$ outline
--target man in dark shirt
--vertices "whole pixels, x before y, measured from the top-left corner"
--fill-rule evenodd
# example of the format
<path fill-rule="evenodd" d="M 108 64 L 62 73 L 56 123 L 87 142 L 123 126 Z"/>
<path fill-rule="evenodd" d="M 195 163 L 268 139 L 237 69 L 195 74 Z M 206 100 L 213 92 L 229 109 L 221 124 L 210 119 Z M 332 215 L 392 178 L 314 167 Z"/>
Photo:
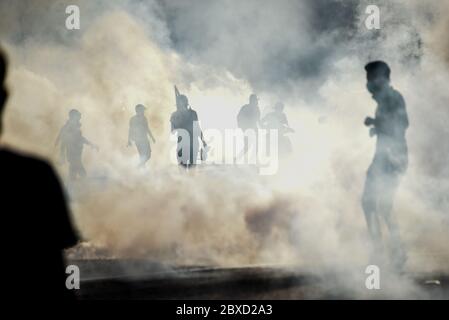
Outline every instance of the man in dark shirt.
<path fill-rule="evenodd" d="M 55 299 L 74 298 L 73 292 L 68 290 L 65 285 L 66 277 L 63 250 L 76 244 L 78 237 L 71 223 L 64 195 L 60 183 L 53 170 L 46 162 L 29 157 L 1 148 L 0 153 L 1 198 L 0 202 L 3 229 L 2 236 L 2 259 L 1 268 L 2 280 L 1 284 L 2 292 L 11 299 L 44 299 L 50 301 Z M 4 81 L 6 73 L 6 60 L 0 51 L 0 131 L 1 129 L 1 118 L 7 96 L 7 92 L 4 86 Z"/>
<path fill-rule="evenodd" d="M 258 146 L 258 130 L 260 123 L 260 117 L 261 115 L 258 102 L 258 98 L 256 94 L 251 94 L 249 98 L 249 104 L 242 106 L 237 116 L 237 123 L 239 128 L 245 133 L 246 130 L 252 130 L 255 135 L 255 141 L 251 141 L 251 140 L 247 134 L 245 134 L 244 143 L 244 147 L 242 151 L 237 155 L 236 160 L 240 159 L 243 156 L 248 152 L 251 145 L 254 144 L 255 149 L 255 153 L 257 156 Z"/>
<path fill-rule="evenodd" d="M 87 175 L 82 160 L 84 145 L 88 145 L 98 151 L 98 147 L 83 136 L 81 129 L 81 113 L 76 109 L 69 110 L 69 117 L 67 121 L 61 129 L 55 143 L 56 147 L 60 142 L 60 147 L 61 165 L 67 160 L 69 164 L 69 176 L 72 181 L 79 177 L 83 178 Z"/>
<path fill-rule="evenodd" d="M 171 125 L 171 131 L 178 133 L 178 141 L 177 154 L 178 164 L 186 168 L 190 168 L 196 165 L 200 148 L 199 143 L 200 139 L 205 149 L 207 145 L 204 139 L 202 131 L 200 127 L 197 113 L 189 105 L 188 98 L 184 95 L 177 95 L 177 110 L 172 114 L 170 119 Z"/>
<path fill-rule="evenodd" d="M 131 146 L 132 142 L 134 142 L 136 146 L 140 156 L 140 162 L 139 167 L 144 167 L 146 163 L 151 157 L 151 146 L 148 137 L 149 136 L 152 140 L 154 144 L 155 142 L 154 136 L 153 136 L 144 113 L 146 108 L 142 104 L 138 104 L 135 108 L 136 114 L 130 120 L 128 140 L 128 146 Z"/>
<path fill-rule="evenodd" d="M 390 233 L 390 247 L 394 265 L 401 270 L 406 261 L 406 254 L 401 241 L 397 221 L 392 213 L 393 199 L 401 177 L 406 171 L 408 164 L 408 152 L 405 134 L 409 124 L 405 102 L 401 94 L 390 86 L 390 69 L 386 63 L 381 61 L 374 61 L 365 66 L 367 73 L 367 88 L 377 103 L 375 118 L 367 117 L 364 124 L 370 128 L 370 136 L 377 136 L 376 151 L 373 161 L 368 171 L 362 200 L 362 204 L 371 238 L 378 253 L 381 248 L 381 220 L 385 222 Z"/>

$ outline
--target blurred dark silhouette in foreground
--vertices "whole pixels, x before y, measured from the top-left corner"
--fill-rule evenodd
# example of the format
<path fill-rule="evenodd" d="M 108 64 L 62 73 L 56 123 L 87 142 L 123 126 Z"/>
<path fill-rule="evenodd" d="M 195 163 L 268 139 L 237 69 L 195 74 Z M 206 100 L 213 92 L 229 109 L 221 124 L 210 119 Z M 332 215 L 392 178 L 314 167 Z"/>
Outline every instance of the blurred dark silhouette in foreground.
<path fill-rule="evenodd" d="M 2 254 L 2 290 L 11 299 L 35 299 L 42 300 L 67 299 L 74 298 L 73 291 L 69 291 L 65 285 L 66 277 L 63 250 L 77 243 L 78 237 L 71 223 L 64 195 L 59 181 L 51 167 L 43 161 L 23 156 L 1 148 L 0 153 L 1 189 L 1 207 L 3 231 L 2 236 L 3 249 Z M 0 107 L 0 131 L 1 129 L 1 118 L 7 97 L 7 92 L 4 85 L 6 75 L 7 63 L 4 56 L 0 51 L 0 76 L 1 80 Z"/>

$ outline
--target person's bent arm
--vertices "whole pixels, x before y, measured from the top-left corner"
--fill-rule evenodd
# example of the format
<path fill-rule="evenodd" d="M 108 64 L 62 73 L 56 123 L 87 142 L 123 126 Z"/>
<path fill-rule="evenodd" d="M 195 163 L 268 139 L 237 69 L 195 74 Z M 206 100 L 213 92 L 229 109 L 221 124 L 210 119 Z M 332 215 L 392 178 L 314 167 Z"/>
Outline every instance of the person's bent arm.
<path fill-rule="evenodd" d="M 150 128 L 148 126 L 148 133 L 154 144 L 156 141 L 154 137 Z"/>
<path fill-rule="evenodd" d="M 128 146 L 131 146 L 132 144 L 132 123 L 131 120 L 129 124 L 128 137 Z"/>
<path fill-rule="evenodd" d="M 87 138 L 83 137 L 83 143 L 89 146 L 98 151 L 99 149 L 99 147 L 95 144 L 88 140 Z"/>
<path fill-rule="evenodd" d="M 147 133 L 153 142 L 154 143 L 156 142 L 151 130 L 148 124 L 148 121 L 145 121 L 146 129 Z"/>
<path fill-rule="evenodd" d="M 61 129 L 58 134 L 54 144 L 55 147 L 57 147 L 57 146 L 60 142 L 61 141 L 62 129 Z"/>

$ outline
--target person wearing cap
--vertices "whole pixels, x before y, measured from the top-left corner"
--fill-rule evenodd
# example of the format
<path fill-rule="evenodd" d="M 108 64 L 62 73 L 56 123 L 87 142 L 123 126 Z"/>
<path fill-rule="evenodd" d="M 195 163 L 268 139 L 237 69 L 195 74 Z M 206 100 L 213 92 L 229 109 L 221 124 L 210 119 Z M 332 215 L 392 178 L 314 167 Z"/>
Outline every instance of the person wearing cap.
<path fill-rule="evenodd" d="M 81 113 L 76 109 L 69 110 L 69 117 L 67 121 L 61 129 L 55 142 L 55 146 L 60 145 L 60 163 L 64 164 L 66 160 L 69 164 L 69 176 L 70 180 L 76 180 L 77 178 L 86 176 L 86 171 L 82 162 L 82 156 L 84 145 L 88 145 L 98 151 L 98 147 L 83 136 L 81 129 Z"/>
<path fill-rule="evenodd" d="M 237 121 L 238 127 L 244 131 L 249 130 L 254 130 L 256 140 L 255 143 L 256 155 L 258 147 L 257 143 L 258 128 L 260 124 L 260 117 L 261 115 L 258 102 L 258 98 L 256 94 L 251 94 L 249 98 L 249 104 L 242 106 L 237 116 Z M 245 135 L 244 142 L 244 147 L 236 159 L 240 158 L 248 152 L 251 144 L 252 144 L 248 136 Z"/>
<path fill-rule="evenodd" d="M 406 131 L 409 125 L 405 101 L 401 94 L 390 86 L 390 75 L 391 71 L 388 65 L 382 61 L 375 61 L 364 66 L 367 73 L 367 88 L 376 102 L 377 106 L 374 118 L 367 117 L 364 123 L 370 130 L 370 136 L 377 136 L 376 149 L 374 158 L 368 170 L 362 200 L 362 205 L 367 223 L 370 236 L 374 245 L 375 253 L 382 253 L 381 232 L 381 222 L 385 223 L 389 231 L 390 246 L 394 266 L 401 269 L 406 261 L 406 254 L 400 236 L 398 224 L 392 212 L 394 195 L 399 184 L 401 178 L 406 172 L 408 165 L 408 151 L 406 139 Z"/>
<path fill-rule="evenodd" d="M 135 108 L 136 113 L 130 120 L 129 127 L 128 142 L 128 146 L 131 146 L 133 142 L 135 144 L 140 157 L 139 167 L 144 167 L 147 162 L 151 157 L 151 146 L 148 137 L 149 136 L 154 143 L 156 142 L 154 137 L 149 126 L 147 118 L 145 117 L 145 113 L 146 107 L 141 104 L 137 104 Z"/>

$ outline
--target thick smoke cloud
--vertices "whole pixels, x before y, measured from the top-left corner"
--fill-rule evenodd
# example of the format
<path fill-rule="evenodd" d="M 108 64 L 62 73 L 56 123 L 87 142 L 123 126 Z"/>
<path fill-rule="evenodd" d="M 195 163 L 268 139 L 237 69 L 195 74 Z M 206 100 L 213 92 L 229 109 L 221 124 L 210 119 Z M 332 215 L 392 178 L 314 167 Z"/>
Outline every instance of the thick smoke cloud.
<path fill-rule="evenodd" d="M 429 1 L 425 6 L 419 1 L 373 1 L 381 7 L 382 29 L 376 32 L 364 27 L 365 9 L 371 1 L 42 1 L 1 1 L 0 37 L 12 63 L 8 83 L 11 89 L 2 141 L 48 158 L 56 163 L 57 153 L 52 144 L 71 107 L 82 111 L 83 134 L 101 146 L 99 153 L 86 149 L 84 159 L 90 178 L 71 188 L 72 207 L 80 230 L 92 245 L 106 248 L 108 257 L 141 257 L 182 264 L 209 264 L 232 265 L 263 263 L 291 263 L 307 268 L 345 268 L 362 265 L 367 261 L 367 236 L 360 200 L 366 170 L 374 153 L 374 140 L 370 140 L 363 122 L 365 116 L 374 114 L 375 105 L 365 88 L 364 64 L 371 59 L 384 59 L 391 64 L 393 85 L 405 96 L 411 124 L 407 135 L 410 149 L 410 168 L 399 189 L 395 209 L 410 256 L 408 268 L 413 271 L 447 269 L 449 171 L 446 164 L 449 151 L 448 106 L 449 96 L 447 92 L 449 44 L 446 39 L 448 5 L 443 1 Z M 176 167 L 170 166 L 169 117 L 174 108 L 172 84 L 177 84 L 189 97 L 205 128 L 234 128 L 237 110 L 254 90 L 261 96 L 261 108 L 266 113 L 279 98 L 285 102 L 290 122 L 297 132 L 291 137 L 296 152 L 276 177 L 260 177 L 245 169 L 211 168 L 192 174 L 180 174 Z M 149 107 L 147 115 L 157 139 L 149 171 L 135 171 L 136 159 L 134 150 L 126 148 L 128 121 L 137 102 Z M 80 6 L 82 26 L 80 31 L 65 30 L 65 6 L 76 3 Z M 59 167 L 62 177 L 66 177 L 66 168 Z"/>
<path fill-rule="evenodd" d="M 329 1 L 259 1 L 251 0 L 238 3 L 234 1 L 207 2 L 201 1 L 169 1 L 163 2 L 171 39 L 174 47 L 190 60 L 201 64 L 205 63 L 226 68 L 239 78 L 247 79 L 257 91 L 268 91 L 282 95 L 292 94 L 292 89 L 299 90 L 307 99 L 309 90 L 316 91 L 325 78 L 327 70 L 332 66 L 332 59 L 342 54 L 342 48 L 337 44 L 348 38 L 355 29 L 354 23 L 356 12 L 354 4 Z"/>

